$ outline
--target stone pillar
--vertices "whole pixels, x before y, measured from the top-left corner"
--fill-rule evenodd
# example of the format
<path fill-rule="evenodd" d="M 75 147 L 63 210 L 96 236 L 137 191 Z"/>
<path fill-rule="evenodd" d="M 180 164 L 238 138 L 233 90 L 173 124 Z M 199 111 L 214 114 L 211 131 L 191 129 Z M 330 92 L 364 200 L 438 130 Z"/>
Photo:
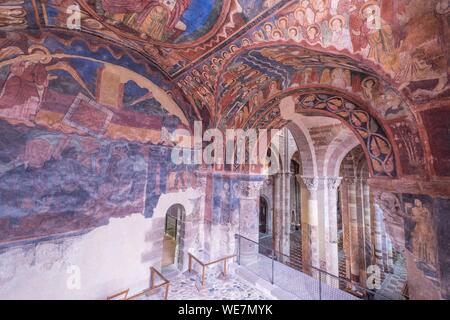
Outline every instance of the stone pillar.
<path fill-rule="evenodd" d="M 373 253 L 372 230 L 372 213 L 373 209 L 371 197 L 370 188 L 367 183 L 367 179 L 364 179 L 363 184 L 363 196 L 364 228 L 365 232 L 364 235 L 366 247 L 367 248 L 365 260 L 367 266 L 372 264 L 373 258 Z"/>
<path fill-rule="evenodd" d="M 344 180 L 344 185 L 347 190 L 347 201 L 349 221 L 350 241 L 350 262 L 351 280 L 355 282 L 359 283 L 360 279 L 360 246 L 358 232 L 358 223 L 356 189 L 356 177 L 345 177 Z"/>
<path fill-rule="evenodd" d="M 341 193 L 341 210 L 342 220 L 343 242 L 343 248 L 346 258 L 345 262 L 346 266 L 346 278 L 351 279 L 351 261 L 350 256 L 351 256 L 350 233 L 350 222 L 348 206 L 348 192 L 347 183 L 344 181 L 342 184 L 340 195 Z"/>
<path fill-rule="evenodd" d="M 393 251 L 393 247 L 391 242 L 388 236 L 386 238 L 387 257 L 387 268 L 388 272 L 393 273 L 394 271 L 394 262 Z"/>
<path fill-rule="evenodd" d="M 366 252 L 367 250 L 365 233 L 366 235 L 365 214 L 364 191 L 364 179 L 360 177 L 356 177 L 356 193 L 357 231 L 358 242 L 359 254 L 359 282 L 363 284 L 366 282 Z"/>
<path fill-rule="evenodd" d="M 240 260 L 243 265 L 248 265 L 257 260 L 258 254 L 259 230 L 259 201 L 260 191 L 263 185 L 263 181 L 242 181 L 239 186 L 240 192 L 239 198 L 240 200 L 239 234 L 244 237 L 253 241 L 253 242 L 242 240 L 240 244 Z"/>
<path fill-rule="evenodd" d="M 302 185 L 302 193 L 301 191 L 302 199 L 302 208 L 301 212 L 302 216 L 302 245 L 303 267 L 304 271 L 309 265 L 319 268 L 318 218 L 318 202 L 317 198 L 318 182 L 319 182 L 317 177 L 305 177 L 297 174 L 297 178 Z"/>
<path fill-rule="evenodd" d="M 291 173 L 287 172 L 281 173 L 281 178 L 282 184 L 281 193 L 280 197 L 282 202 L 282 209 L 280 218 L 281 222 L 281 226 L 282 232 L 280 252 L 287 258 L 290 254 L 290 239 L 291 217 L 290 202 L 291 192 L 290 187 Z M 285 261 L 285 259 L 282 260 Z"/>
<path fill-rule="evenodd" d="M 337 190 L 343 178 L 337 177 L 328 177 L 327 180 L 328 204 L 327 216 L 325 218 L 325 231 L 326 253 L 326 268 L 328 272 L 336 276 L 339 276 L 339 266 L 338 243 L 338 236 L 337 213 L 337 196 L 338 198 Z"/>
<path fill-rule="evenodd" d="M 290 253 L 290 224 L 291 220 L 290 207 L 290 182 L 291 174 L 288 172 L 274 174 L 274 198 L 273 208 L 274 216 L 274 250 L 283 254 L 288 257 Z"/>
<path fill-rule="evenodd" d="M 272 215 L 273 221 L 272 219 L 273 235 L 273 250 L 278 251 L 276 252 L 281 252 L 282 244 L 282 223 L 281 216 L 282 218 L 281 197 L 281 184 L 282 186 L 281 177 L 278 173 L 273 176 L 273 202 Z"/>
<path fill-rule="evenodd" d="M 383 261 L 383 257 L 382 234 L 382 226 L 383 212 L 379 205 L 375 203 L 375 209 L 373 223 L 374 244 L 375 262 L 383 271 L 383 265 L 384 265 Z"/>

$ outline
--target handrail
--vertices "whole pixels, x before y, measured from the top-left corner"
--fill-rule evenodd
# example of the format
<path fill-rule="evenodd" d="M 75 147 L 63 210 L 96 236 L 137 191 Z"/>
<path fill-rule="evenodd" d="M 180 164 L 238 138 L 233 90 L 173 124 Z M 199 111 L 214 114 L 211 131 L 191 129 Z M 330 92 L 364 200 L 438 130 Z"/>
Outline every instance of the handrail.
<path fill-rule="evenodd" d="M 224 269 L 223 273 L 226 278 L 227 274 L 227 260 L 236 257 L 236 254 L 230 255 L 225 256 L 208 262 L 204 262 L 199 259 L 189 252 L 188 254 L 189 260 L 189 272 L 192 272 L 193 267 L 192 260 L 194 260 L 201 265 L 202 269 L 202 278 L 201 283 L 203 288 L 205 284 L 205 275 L 206 267 L 210 266 L 210 265 L 218 263 L 223 261 L 224 263 Z"/>
<path fill-rule="evenodd" d="M 129 289 L 116 294 L 112 296 L 107 297 L 107 300 L 113 300 L 121 296 L 125 296 L 120 300 L 134 300 L 144 295 L 153 294 L 158 289 L 165 287 L 164 300 L 167 300 L 170 286 L 170 281 L 155 268 L 150 266 L 150 282 L 149 287 L 135 294 L 128 298 Z M 164 281 L 156 286 L 155 281 L 156 275 Z"/>
<path fill-rule="evenodd" d="M 322 281 L 320 280 L 322 279 L 321 274 L 328 276 L 335 280 L 343 282 L 350 286 L 367 294 L 371 294 L 373 297 L 378 296 L 382 298 L 387 300 L 391 300 L 391 299 L 378 292 L 363 287 L 357 284 L 346 278 L 338 277 L 326 271 L 308 264 L 304 264 L 302 260 L 300 263 L 301 269 L 303 271 L 305 267 L 315 271 L 319 272 L 319 285 Z M 287 255 L 277 251 L 272 248 L 269 248 L 265 246 L 260 244 L 257 242 L 239 234 L 235 234 L 235 238 L 240 238 L 255 244 L 264 249 L 271 251 L 272 254 L 270 258 L 273 260 L 280 255 L 285 257 L 291 259 L 291 257 Z M 344 291 L 354 295 L 356 294 L 351 291 L 346 290 Z M 239 243 L 239 257 L 240 255 L 240 241 Z M 277 261 L 285 265 L 287 265 L 279 260 Z M 299 270 L 298 270 L 300 272 L 309 275 Z M 273 276 L 273 270 L 272 271 L 272 278 Z M 271 267 L 273 268 L 273 262 Z"/>
<path fill-rule="evenodd" d="M 118 299 L 121 300 L 127 300 L 127 297 L 130 289 L 128 289 L 123 291 L 108 297 L 107 296 L 107 300 L 116 300 L 116 298 L 123 296 L 123 299 Z"/>
<path fill-rule="evenodd" d="M 156 269 L 154 267 L 150 267 L 151 274 L 150 281 L 150 288 L 153 290 L 158 289 L 164 286 L 166 287 L 165 289 L 164 300 L 167 300 L 168 296 L 168 293 L 170 285 L 170 281 L 161 273 Z M 155 275 L 156 275 L 163 280 L 163 283 L 159 284 L 160 285 L 155 286 Z"/>

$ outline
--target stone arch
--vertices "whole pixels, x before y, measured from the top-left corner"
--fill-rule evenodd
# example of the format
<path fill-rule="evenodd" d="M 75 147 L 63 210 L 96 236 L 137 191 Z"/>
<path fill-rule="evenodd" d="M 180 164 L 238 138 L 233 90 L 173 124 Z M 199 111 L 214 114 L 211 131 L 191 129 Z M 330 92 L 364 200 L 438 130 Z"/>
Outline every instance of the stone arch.
<path fill-rule="evenodd" d="M 326 170 L 326 175 L 331 176 L 339 176 L 339 170 L 342 162 L 346 155 L 359 144 L 352 131 L 346 130 L 340 132 L 339 136 L 334 139 L 331 146 L 328 149 L 325 158 L 326 165 L 323 169 Z"/>
<path fill-rule="evenodd" d="M 367 156 L 372 165 L 370 169 L 373 175 L 378 172 L 375 176 L 395 177 L 401 174 L 401 168 L 398 159 L 398 152 L 396 144 L 389 129 L 385 129 L 378 119 L 362 108 L 351 100 L 338 95 L 329 95 L 320 90 L 312 92 L 308 94 L 300 90 L 289 90 L 280 94 L 276 97 L 267 105 L 261 109 L 267 113 L 273 108 L 277 108 L 281 111 L 273 116 L 287 119 L 294 113 L 316 114 L 334 117 L 342 122 L 354 132 L 363 146 Z M 263 116 L 251 118 L 246 125 L 250 127 L 258 126 Z M 374 160 L 373 156 L 377 157 L 378 150 L 370 149 L 379 147 L 383 147 L 382 153 L 386 152 L 386 158 L 382 159 Z M 339 106 L 334 106 L 335 101 Z M 380 169 L 380 164 L 385 167 Z M 381 142 L 382 146 L 376 146 Z"/>
<path fill-rule="evenodd" d="M 317 176 L 317 170 L 318 172 L 316 157 L 312 140 L 308 131 L 304 124 L 299 121 L 289 122 L 286 126 L 292 134 L 296 143 L 298 151 L 300 155 L 301 169 L 301 174 L 304 176 Z"/>
<path fill-rule="evenodd" d="M 184 270 L 187 268 L 188 256 L 188 251 L 192 249 L 198 249 L 200 239 L 194 237 L 199 234 L 199 226 L 198 222 L 201 216 L 199 211 L 202 194 L 200 190 L 192 189 L 192 188 L 185 191 L 174 193 L 169 193 L 161 195 L 159 199 L 152 218 L 153 232 L 155 238 L 160 239 L 164 239 L 165 219 L 167 213 L 173 206 L 178 205 L 183 207 L 185 211 L 185 216 L 180 225 L 180 237 L 178 245 L 177 255 L 176 259 L 180 270 Z M 159 246 L 159 252 L 163 251 L 162 242 Z"/>
<path fill-rule="evenodd" d="M 253 74 L 260 72 L 259 77 L 278 78 L 283 83 L 277 90 L 283 92 L 290 90 L 303 90 L 308 91 L 320 88 L 325 92 L 338 93 L 350 98 L 383 125 L 390 135 L 390 140 L 395 143 L 397 164 L 399 168 L 398 175 L 424 174 L 428 169 L 424 162 L 424 152 L 428 139 L 410 106 L 410 100 L 401 93 L 391 79 L 370 64 L 363 64 L 349 56 L 338 56 L 334 53 L 327 53 L 322 50 L 311 49 L 297 43 L 265 43 L 256 45 L 247 46 L 233 52 L 233 56 L 222 62 L 220 70 L 215 77 L 216 83 L 213 88 L 218 110 L 222 116 L 217 120 L 216 125 L 221 126 L 229 126 L 234 125 L 234 117 L 238 114 L 244 115 L 243 126 L 251 117 L 265 113 L 254 102 L 250 103 L 249 98 L 259 94 L 261 98 L 255 98 L 260 107 L 272 103 L 274 98 L 267 89 L 267 82 L 253 87 L 252 78 L 246 78 L 247 73 L 243 72 L 239 87 L 232 87 L 234 91 L 234 98 L 230 101 L 226 92 L 221 92 L 221 87 L 229 77 L 232 70 L 248 62 L 252 50 L 256 50 L 259 55 L 265 50 L 270 52 L 251 62 Z M 320 74 L 321 68 L 340 69 L 346 80 L 345 84 L 321 78 Z M 311 69 L 317 74 L 304 83 L 298 83 L 294 81 L 295 75 L 292 70 L 296 70 L 301 80 L 303 70 Z M 401 133 L 405 130 L 411 133 L 406 136 L 418 135 L 421 140 L 404 142 Z M 404 146 L 414 144 L 414 154 Z M 291 62 L 298 57 L 291 54 L 298 51 L 297 56 L 305 56 L 297 61 Z M 248 90 L 249 86 L 253 88 L 253 92 Z"/>

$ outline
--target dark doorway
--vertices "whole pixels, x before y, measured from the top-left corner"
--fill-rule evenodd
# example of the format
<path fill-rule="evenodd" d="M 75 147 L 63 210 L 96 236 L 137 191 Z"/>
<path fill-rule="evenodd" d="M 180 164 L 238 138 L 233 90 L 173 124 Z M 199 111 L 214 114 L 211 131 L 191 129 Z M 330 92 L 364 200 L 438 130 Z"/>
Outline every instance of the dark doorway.
<path fill-rule="evenodd" d="M 267 234 L 268 230 L 268 205 L 266 199 L 265 199 L 262 197 L 260 197 L 260 205 L 259 224 L 259 232 L 263 234 Z"/>

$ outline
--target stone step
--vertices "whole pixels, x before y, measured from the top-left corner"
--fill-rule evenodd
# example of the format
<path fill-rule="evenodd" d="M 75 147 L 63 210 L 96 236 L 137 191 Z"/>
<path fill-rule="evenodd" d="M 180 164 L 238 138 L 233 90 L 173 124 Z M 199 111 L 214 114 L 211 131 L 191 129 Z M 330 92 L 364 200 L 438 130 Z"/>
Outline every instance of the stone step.
<path fill-rule="evenodd" d="M 245 268 L 237 265 L 236 270 L 236 276 L 240 278 L 243 281 L 254 287 L 259 290 L 266 295 L 273 298 L 275 300 L 298 300 L 298 297 L 290 293 L 275 285 L 273 285 L 269 282 L 257 276 L 257 275 Z"/>
<path fill-rule="evenodd" d="M 173 266 L 164 267 L 161 269 L 161 273 L 170 281 L 171 281 L 180 275 L 181 272 L 179 270 L 175 265 L 171 265 Z"/>

